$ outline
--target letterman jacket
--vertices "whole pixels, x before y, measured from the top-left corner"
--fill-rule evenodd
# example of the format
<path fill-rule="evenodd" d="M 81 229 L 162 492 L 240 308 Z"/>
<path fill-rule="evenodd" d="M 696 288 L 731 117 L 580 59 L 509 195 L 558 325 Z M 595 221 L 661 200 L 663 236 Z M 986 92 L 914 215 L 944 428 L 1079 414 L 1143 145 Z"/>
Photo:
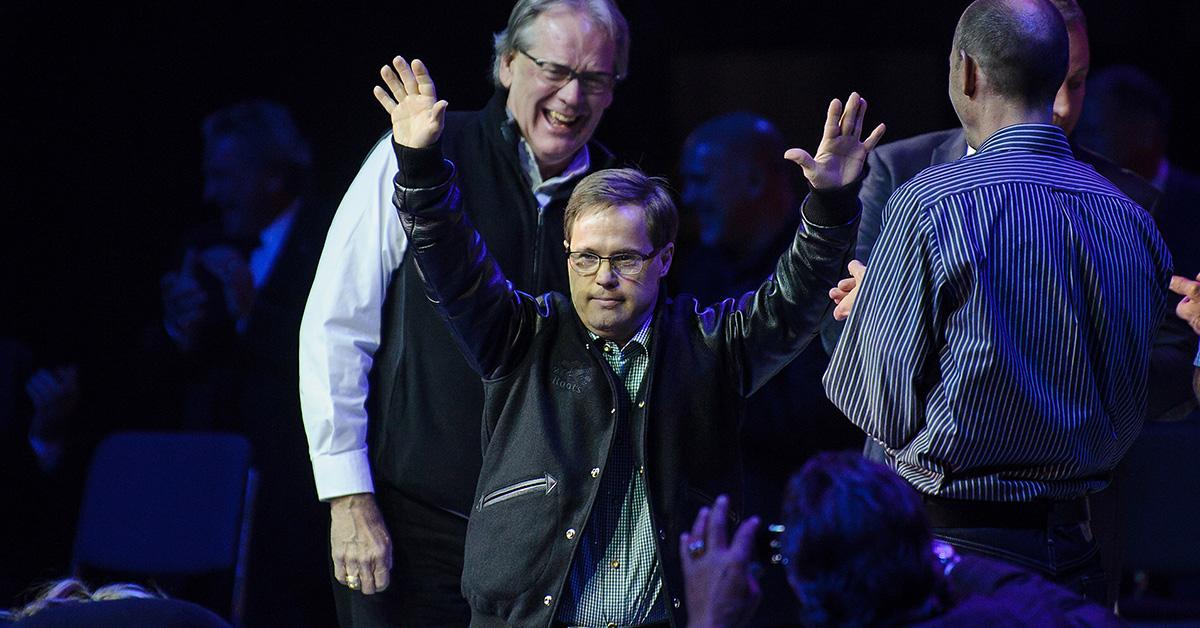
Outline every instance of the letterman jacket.
<path fill-rule="evenodd" d="M 473 611 L 472 626 L 550 626 L 578 543 L 582 539 L 613 438 L 619 395 L 626 394 L 578 319 L 569 297 L 553 291 L 536 297 L 514 290 L 461 209 L 452 163 L 441 158 L 440 146 L 419 150 L 395 146 L 399 158 L 395 202 L 429 300 L 435 304 L 469 362 L 484 381 L 483 462 L 468 526 L 462 588 Z M 734 513 L 740 512 L 742 489 L 738 434 L 745 399 L 804 349 L 833 305 L 826 293 L 843 275 L 855 242 L 859 210 L 857 182 L 837 191 L 809 195 L 804 204 L 805 221 L 773 275 L 754 292 L 702 308 L 694 298 L 658 299 L 653 316 L 649 365 L 641 396 L 630 406 L 636 461 L 645 475 L 672 624 L 685 626 L 682 575 L 677 546 L 680 532 L 689 529 L 697 511 L 723 493 L 730 495 Z"/>

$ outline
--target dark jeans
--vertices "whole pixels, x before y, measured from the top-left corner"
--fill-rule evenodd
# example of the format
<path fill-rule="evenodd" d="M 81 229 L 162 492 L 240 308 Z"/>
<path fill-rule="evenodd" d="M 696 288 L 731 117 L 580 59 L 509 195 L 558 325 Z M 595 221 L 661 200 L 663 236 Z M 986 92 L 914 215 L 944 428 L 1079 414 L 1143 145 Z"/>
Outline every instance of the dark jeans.
<path fill-rule="evenodd" d="M 1002 560 L 1037 572 L 1049 580 L 1078 593 L 1111 610 L 1115 601 L 1109 599 L 1108 580 L 1096 541 L 1093 537 L 1088 522 L 1037 529 L 979 528 L 933 528 L 933 536 L 949 543 L 964 554 L 975 554 Z"/>
<path fill-rule="evenodd" d="M 376 497 L 393 543 L 393 564 L 388 590 L 368 596 L 351 590 L 332 579 L 339 624 L 344 628 L 396 626 L 413 627 L 444 627 L 467 626 L 470 621 L 470 610 L 461 592 L 464 543 L 467 521 L 464 517 L 408 499 L 384 483 L 376 481 Z"/>

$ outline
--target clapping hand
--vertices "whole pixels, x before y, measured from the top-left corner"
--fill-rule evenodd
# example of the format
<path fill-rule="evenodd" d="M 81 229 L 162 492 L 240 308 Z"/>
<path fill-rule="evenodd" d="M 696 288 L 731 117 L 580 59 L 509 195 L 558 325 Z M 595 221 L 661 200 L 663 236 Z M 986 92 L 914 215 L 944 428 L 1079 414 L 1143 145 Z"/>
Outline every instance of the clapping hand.
<path fill-rule="evenodd" d="M 411 65 L 402 57 L 398 56 L 393 59 L 392 66 L 382 66 L 381 76 L 388 89 L 376 85 L 372 93 L 391 117 L 394 141 L 399 145 L 410 148 L 425 148 L 436 143 L 442 132 L 447 101 L 437 99 L 435 86 L 424 63 L 415 59 Z"/>

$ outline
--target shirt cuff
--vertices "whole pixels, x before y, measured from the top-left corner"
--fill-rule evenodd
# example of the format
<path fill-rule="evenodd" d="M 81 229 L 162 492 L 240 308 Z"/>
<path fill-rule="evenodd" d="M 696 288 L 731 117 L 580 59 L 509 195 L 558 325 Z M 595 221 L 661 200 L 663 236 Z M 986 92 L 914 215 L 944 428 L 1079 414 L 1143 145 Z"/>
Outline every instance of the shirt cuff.
<path fill-rule="evenodd" d="M 395 185 L 407 189 L 428 189 L 437 187 L 447 181 L 453 173 L 453 168 L 443 158 L 440 141 L 428 147 L 419 149 L 403 146 L 392 141 L 392 146 L 397 157 L 398 169 L 394 181 Z"/>
<path fill-rule="evenodd" d="M 361 493 L 373 493 L 374 489 L 367 450 L 365 448 L 334 454 L 325 454 L 312 457 L 313 473 L 319 499 L 325 501 L 342 496 Z"/>

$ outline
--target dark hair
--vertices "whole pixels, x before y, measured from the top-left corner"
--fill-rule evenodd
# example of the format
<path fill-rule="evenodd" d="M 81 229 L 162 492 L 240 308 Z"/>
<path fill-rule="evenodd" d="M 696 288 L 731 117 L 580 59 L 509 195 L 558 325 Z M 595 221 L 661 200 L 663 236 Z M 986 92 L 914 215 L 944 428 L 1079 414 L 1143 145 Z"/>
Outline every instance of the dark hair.
<path fill-rule="evenodd" d="M 916 491 L 887 467 L 869 461 L 853 451 L 815 455 L 790 482 L 783 507 L 785 523 L 784 550 L 788 571 L 796 585 L 804 625 L 870 626 L 917 620 L 940 610 L 947 589 L 931 547 L 932 541 L 928 520 Z"/>
<path fill-rule="evenodd" d="M 574 221 L 585 212 L 611 208 L 623 205 L 635 205 L 643 209 L 650 241 L 656 250 L 675 240 L 678 228 L 678 213 L 669 191 L 667 182 L 659 177 L 650 177 L 635 168 L 603 170 L 590 174 L 579 182 L 568 201 L 563 218 L 564 236 L 569 242 Z"/>
<path fill-rule="evenodd" d="M 306 186 L 311 173 L 313 159 L 310 144 L 300 132 L 289 110 L 281 104 L 266 100 L 251 100 L 237 103 L 213 112 L 204 121 L 202 128 L 205 142 L 210 145 L 220 138 L 233 136 L 240 139 L 245 149 L 264 166 L 279 169 L 284 175 L 290 187 L 298 191 Z"/>
<path fill-rule="evenodd" d="M 965 10 L 958 23 L 954 36 L 953 49 L 971 56 L 979 66 L 997 93 L 1029 107 L 1050 106 L 1066 75 L 1069 65 L 1069 42 L 1063 15 L 1046 0 L 976 0 Z M 954 59 L 955 67 L 962 61 L 957 55 Z"/>

